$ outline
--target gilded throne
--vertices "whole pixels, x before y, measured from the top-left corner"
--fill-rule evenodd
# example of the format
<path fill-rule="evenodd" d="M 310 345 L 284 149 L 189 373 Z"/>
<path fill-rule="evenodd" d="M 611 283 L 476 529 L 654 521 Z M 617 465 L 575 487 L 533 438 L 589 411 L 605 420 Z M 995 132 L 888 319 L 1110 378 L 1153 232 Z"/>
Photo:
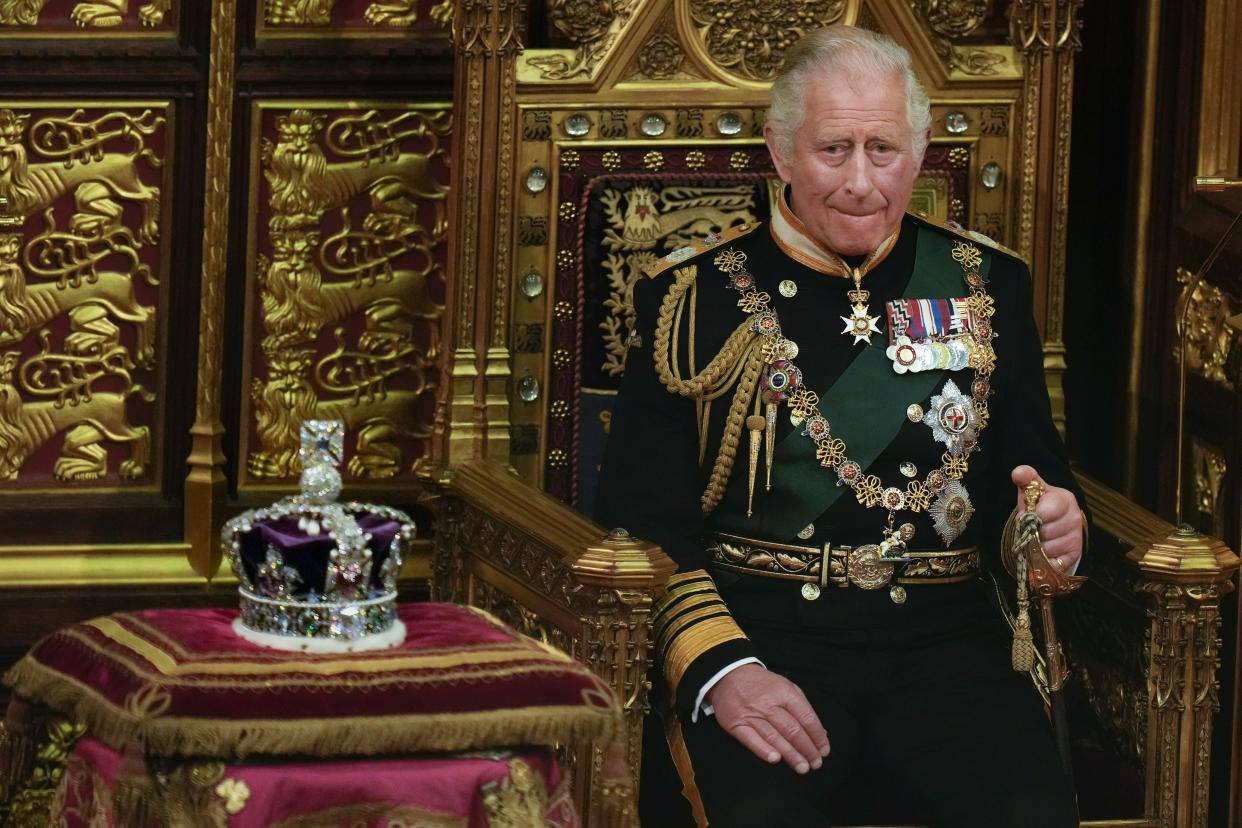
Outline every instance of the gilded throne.
<path fill-rule="evenodd" d="M 626 4 L 624 15 L 583 16 L 573 4 L 550 4 L 548 46 L 494 55 L 503 95 L 511 93 L 515 108 L 477 128 L 500 139 L 497 194 L 508 213 L 491 226 L 480 253 L 501 252 L 508 263 L 508 307 L 492 309 L 511 324 L 464 344 L 481 378 L 475 406 L 493 413 L 483 453 L 588 515 L 632 321 L 630 292 L 644 265 L 700 235 L 769 215 L 772 172 L 761 144 L 765 80 L 780 49 L 806 24 L 780 3 L 760 3 L 722 17 L 712 2 Z M 1083 818 L 1132 825 L 1206 824 L 1207 750 L 1213 712 L 1219 599 L 1230 591 L 1237 559 L 1223 546 L 1185 535 L 1098 482 L 1082 479 L 1096 520 L 1087 587 L 1061 610 L 1072 674 L 1068 682 Z M 1077 38 L 1077 3 L 1016 2 L 1003 11 L 990 4 L 816 3 L 804 11 L 819 23 L 844 22 L 885 31 L 909 48 L 932 98 L 933 138 L 914 202 L 921 212 L 958 222 L 1020 252 L 1032 266 L 1055 417 L 1064 418 L 1062 316 L 1070 97 Z M 495 530 L 499 556 L 451 542 L 437 572 L 447 594 L 492 606 L 596 663 L 600 652 L 622 652 L 604 629 L 623 629 L 630 657 L 645 654 L 644 614 L 663 577 L 653 551 L 618 534 L 591 545 L 589 525 L 561 510 L 558 522 L 582 534 L 574 546 L 548 549 L 549 531 Z M 569 574 L 554 576 L 534 560 L 560 560 L 551 570 L 600 572 L 607 548 L 621 553 L 612 571 L 649 579 L 649 592 L 618 588 L 587 635 L 600 643 L 576 643 L 573 636 L 589 618 L 561 624 L 568 603 L 520 606 L 521 580 L 544 580 L 565 594 Z M 477 459 L 454 465 L 478 424 L 454 421 L 443 537 L 483 519 L 491 486 L 518 493 L 516 482 Z M 608 666 L 630 714 L 628 757 L 637 780 L 639 721 L 647 704 L 640 669 L 629 659 Z M 493 193 L 467 176 L 463 201 Z M 540 524 L 546 525 L 558 507 L 540 497 Z M 745 35 L 750 25 L 772 39 Z"/>
<path fill-rule="evenodd" d="M 542 32 L 522 4 L 463 1 L 452 10 L 454 109 L 442 102 L 253 100 L 242 129 L 249 186 L 246 236 L 241 411 L 221 415 L 221 368 L 230 120 L 212 113 L 208 175 L 199 397 L 185 498 L 185 539 L 149 551 L 203 577 L 216 571 L 214 544 L 226 499 L 221 420 L 241 422 L 233 481 L 244 499 L 287 483 L 293 469 L 289 426 L 307 415 L 347 421 L 349 482 L 407 503 L 421 497 L 437 518 L 406 578 L 434 575 L 436 596 L 491 608 L 521 629 L 560 646 L 607 678 L 627 708 L 627 727 L 620 745 L 566 745 L 561 753 L 588 825 L 631 821 L 647 695 L 648 613 L 672 567 L 658 549 L 591 524 L 592 479 L 626 349 L 629 291 L 642 265 L 692 237 L 767 215 L 771 172 L 760 142 L 766 80 L 789 39 L 808 26 L 841 21 L 886 31 L 910 49 L 933 99 L 935 133 L 918 207 L 985 233 L 1029 258 L 1034 273 L 1054 405 L 1059 405 L 1070 106 L 1079 1 L 954 2 L 851 0 L 736 4 L 719 0 L 621 0 L 592 4 L 550 1 Z M 1089 586 L 1064 607 L 1080 771 L 1096 774 L 1080 788 L 1086 814 L 1132 825 L 1205 825 L 1220 604 L 1237 562 L 1192 538 L 1167 547 L 1148 543 L 1171 528 L 1105 487 L 1085 480 L 1097 522 Z M 27 247 L 41 237 L 85 239 L 113 254 L 108 267 L 80 270 L 119 324 L 86 307 L 60 324 L 57 335 L 106 357 L 118 340 L 133 365 L 111 373 L 91 403 L 121 442 L 88 425 L 65 440 L 57 468 L 65 479 L 149 483 L 162 456 L 149 457 L 138 421 L 157 418 L 144 392 L 159 379 L 146 362 L 152 341 L 180 341 L 166 322 L 168 213 L 178 194 L 172 166 L 156 167 L 165 105 L 115 107 L 125 124 L 99 158 L 112 189 L 105 193 L 50 156 L 23 169 L 53 183 L 45 194 L 10 191 Z M 32 334 L 57 308 L 37 296 L 73 305 L 74 275 L 28 271 L 48 283 L 26 287 L 33 314 L 0 323 L 5 342 Z M 0 142 L 8 158 L 39 123 L 22 119 L 0 112 Z M 315 21 L 293 18 L 292 4 L 269 3 L 259 36 Z M 68 422 L 67 407 L 27 401 L 24 438 L 45 409 Z M 0 278 L 14 291 L 13 250 L 0 238 Z M 15 488 L 30 479 L 10 451 L 0 465 Z M 99 117 L 65 111 L 50 116 L 70 132 Z M 441 3 L 418 21 L 434 31 L 448 16 Z M 6 402 L 14 401 L 18 365 L 1 379 Z"/>

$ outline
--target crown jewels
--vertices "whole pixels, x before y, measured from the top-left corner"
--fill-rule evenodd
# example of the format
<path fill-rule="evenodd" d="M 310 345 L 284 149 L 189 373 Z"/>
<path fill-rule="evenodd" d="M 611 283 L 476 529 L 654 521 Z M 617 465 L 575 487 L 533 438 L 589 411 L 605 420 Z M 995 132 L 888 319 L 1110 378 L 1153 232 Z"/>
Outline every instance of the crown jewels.
<path fill-rule="evenodd" d="M 343 454 L 344 430 L 342 422 L 313 420 L 302 423 L 299 455 L 303 468 L 299 493 L 264 508 L 242 513 L 226 523 L 221 534 L 224 547 L 239 583 L 240 615 L 233 625 L 238 634 L 255 643 L 279 649 L 336 652 L 374 649 L 401 644 L 406 632 L 396 613 L 396 579 L 416 528 L 406 514 L 388 507 L 354 502 L 336 503 L 342 483 L 337 467 Z"/>

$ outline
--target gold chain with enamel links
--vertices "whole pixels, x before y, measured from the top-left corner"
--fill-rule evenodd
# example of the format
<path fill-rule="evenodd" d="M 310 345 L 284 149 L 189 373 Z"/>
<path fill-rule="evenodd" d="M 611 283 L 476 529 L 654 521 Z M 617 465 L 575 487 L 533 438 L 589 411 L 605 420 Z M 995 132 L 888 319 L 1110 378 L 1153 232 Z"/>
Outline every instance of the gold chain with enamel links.
<path fill-rule="evenodd" d="M 832 435 L 829 422 L 820 412 L 818 394 L 801 386 L 801 372 L 792 363 L 798 347 L 783 337 L 778 317 L 771 307 L 769 294 L 758 290 L 753 274 L 745 269 L 746 253 L 729 248 L 716 256 L 713 264 L 730 277 L 732 287 L 741 294 L 736 304 L 751 317 L 751 328 L 762 336 L 767 378 L 779 371 L 781 386 L 789 388 L 789 393 L 776 395 L 787 399 L 794 426 L 803 425 L 802 434 L 816 441 L 818 462 L 838 474 L 838 485 L 849 485 L 864 508 L 885 507 L 889 513 L 884 552 L 899 555 L 899 547 L 913 536 L 913 525 L 907 524 L 898 532 L 892 532 L 894 513 L 906 508 L 915 514 L 928 508 L 932 496 L 944 490 L 952 480 L 959 480 L 968 472 L 968 456 L 974 447 L 973 442 L 956 451 L 949 449 L 942 454 L 942 466 L 928 473 L 923 480 L 909 480 L 904 489 L 893 486 L 885 488 L 877 474 L 864 475 L 860 465 L 848 458 L 846 442 Z M 963 269 L 963 279 L 972 292 L 967 302 L 975 320 L 968 364 L 975 372 L 971 387 L 971 401 L 981 432 L 988 422 L 987 398 L 990 393 L 990 376 L 996 366 L 991 319 L 995 309 L 994 301 L 985 291 L 985 280 L 978 271 L 983 259 L 977 247 L 965 242 L 957 242 L 951 254 Z"/>

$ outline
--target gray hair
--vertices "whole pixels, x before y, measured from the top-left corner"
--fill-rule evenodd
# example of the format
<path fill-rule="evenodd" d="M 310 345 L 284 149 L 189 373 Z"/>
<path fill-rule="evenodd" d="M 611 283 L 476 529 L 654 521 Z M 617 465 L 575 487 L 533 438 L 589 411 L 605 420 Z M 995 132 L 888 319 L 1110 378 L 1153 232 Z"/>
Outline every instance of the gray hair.
<path fill-rule="evenodd" d="M 929 98 L 913 70 L 909 53 L 886 35 L 851 26 L 833 25 L 808 33 L 790 48 L 771 88 L 771 99 L 766 121 L 773 126 L 778 150 L 785 159 L 791 157 L 793 136 L 805 118 L 807 86 L 813 76 L 834 74 L 849 78 L 897 77 L 905 81 L 906 117 L 911 130 L 914 154 L 920 156 L 926 147 L 931 118 Z"/>

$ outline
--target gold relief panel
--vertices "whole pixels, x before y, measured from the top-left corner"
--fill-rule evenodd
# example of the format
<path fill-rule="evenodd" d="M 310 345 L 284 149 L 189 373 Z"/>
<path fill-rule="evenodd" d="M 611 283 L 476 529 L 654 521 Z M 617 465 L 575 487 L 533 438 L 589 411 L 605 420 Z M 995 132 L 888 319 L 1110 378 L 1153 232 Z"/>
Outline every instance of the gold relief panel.
<path fill-rule="evenodd" d="M 172 111 L 168 102 L 95 102 L 79 104 L 13 101 L 0 108 L 0 488 L 29 492 L 32 487 L 68 490 L 151 487 L 160 478 L 155 448 L 160 442 L 165 287 L 168 281 L 167 205 L 172 201 Z"/>
<path fill-rule="evenodd" d="M 243 406 L 244 480 L 253 483 L 283 481 L 299 473 L 297 428 L 304 419 L 340 419 L 347 427 L 345 477 L 356 480 L 411 477 L 414 463 L 427 454 L 439 377 L 437 366 L 444 299 L 451 112 L 445 104 L 267 101 L 254 103 L 251 175 L 251 210 L 245 380 L 249 395 Z"/>
<path fill-rule="evenodd" d="M 679 5 L 688 29 L 696 34 L 696 47 L 701 47 L 709 61 L 738 79 L 755 82 L 770 82 L 783 60 L 785 51 L 806 32 L 834 23 L 854 24 L 858 12 L 859 0 L 765 0 L 761 2 L 738 3 L 734 0 L 691 0 Z"/>
<path fill-rule="evenodd" d="M 1238 378 L 1239 340 L 1242 336 L 1228 321 L 1240 312 L 1239 303 L 1230 295 L 1211 283 L 1202 280 L 1191 293 L 1187 293 L 1194 275 L 1180 266 L 1176 272 L 1176 278 L 1183 287 L 1176 304 L 1176 319 L 1186 319 L 1186 341 L 1189 371 L 1232 390 Z M 1175 357 L 1180 358 L 1180 345 L 1174 349 Z"/>
<path fill-rule="evenodd" d="M 1192 438 L 1192 458 L 1195 492 L 1195 502 L 1197 511 L 1211 520 L 1211 533 L 1217 537 L 1222 537 L 1225 531 L 1223 510 L 1220 496 L 1222 486 L 1226 478 L 1227 464 L 1223 453 L 1196 438 Z"/>
<path fill-rule="evenodd" d="M 447 39 L 453 12 L 453 0 L 253 0 L 257 5 L 256 35 L 260 37 L 285 37 L 338 38 L 342 36 L 375 38 L 380 37 L 430 37 Z"/>
<path fill-rule="evenodd" d="M 180 0 L 0 0 L 0 37 L 120 37 L 129 38 L 145 36 L 173 37 L 177 33 Z"/>

